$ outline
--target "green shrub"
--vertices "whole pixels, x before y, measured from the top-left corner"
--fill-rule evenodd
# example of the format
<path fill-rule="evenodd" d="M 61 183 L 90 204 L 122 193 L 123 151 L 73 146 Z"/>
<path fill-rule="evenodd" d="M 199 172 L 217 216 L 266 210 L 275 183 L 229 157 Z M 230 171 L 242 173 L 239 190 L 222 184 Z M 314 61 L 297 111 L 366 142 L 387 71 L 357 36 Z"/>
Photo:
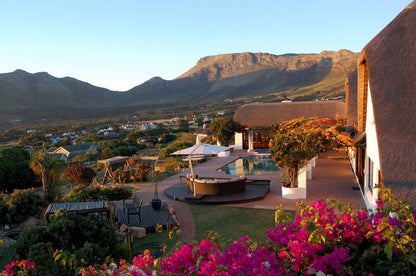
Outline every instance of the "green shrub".
<path fill-rule="evenodd" d="M 83 246 L 78 250 L 75 253 L 77 260 L 81 262 L 81 265 L 99 265 L 105 258 L 108 250 L 107 248 L 103 248 L 100 246 L 96 244 L 86 241 Z"/>
<path fill-rule="evenodd" d="M 99 264 L 110 260 L 131 258 L 131 252 L 123 245 L 118 243 L 115 233 L 115 229 L 103 218 L 90 215 L 83 216 L 61 210 L 50 216 L 50 222 L 43 228 L 32 229 L 21 234 L 14 246 L 15 250 L 15 259 L 27 259 L 36 263 L 36 269 L 29 275 L 76 275 L 77 267 Z"/>
<path fill-rule="evenodd" d="M 193 144 L 189 142 L 176 142 L 174 143 L 169 145 L 165 148 L 160 151 L 159 153 L 159 157 L 162 159 L 169 157 L 171 153 L 172 153 L 179 150 L 192 146 Z"/>
<path fill-rule="evenodd" d="M 3 194 L 0 194 L 0 225 L 4 225 L 8 223 L 7 216 L 8 210 L 7 199 L 7 195 Z"/>
<path fill-rule="evenodd" d="M 47 242 L 52 240 L 52 236 L 47 232 L 46 232 L 44 228 L 33 228 L 20 234 L 15 244 L 14 243 L 15 257 L 17 259 L 28 259 L 29 249 L 32 245 L 37 244 L 43 242 Z"/>
<path fill-rule="evenodd" d="M 86 187 L 78 186 L 73 188 L 71 192 L 64 196 L 63 200 L 66 201 L 72 202 L 89 201 L 108 200 L 112 201 L 125 199 L 129 198 L 132 194 L 132 190 L 124 187 L 100 187 L 96 186 L 92 187 Z"/>
<path fill-rule="evenodd" d="M 40 195 L 36 194 L 34 188 L 31 189 L 20 190 L 16 190 L 10 195 L 2 195 L 3 200 L 2 198 L 1 202 L 5 200 L 7 206 L 0 207 L 1 211 L 0 212 L 6 212 L 6 223 L 20 223 L 30 216 L 39 214 L 40 210 L 43 206 L 43 203 Z"/>

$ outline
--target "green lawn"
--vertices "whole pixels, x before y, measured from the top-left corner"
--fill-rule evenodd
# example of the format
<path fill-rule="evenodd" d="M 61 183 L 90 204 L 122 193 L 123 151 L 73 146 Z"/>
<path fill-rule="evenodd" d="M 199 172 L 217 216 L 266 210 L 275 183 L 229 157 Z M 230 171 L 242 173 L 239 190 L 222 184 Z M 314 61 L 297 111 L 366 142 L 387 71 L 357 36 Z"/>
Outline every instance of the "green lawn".
<path fill-rule="evenodd" d="M 213 231 L 217 232 L 226 239 L 237 240 L 247 234 L 253 241 L 264 241 L 265 231 L 274 226 L 274 210 L 267 210 L 246 208 L 232 207 L 213 205 L 195 205 L 189 204 L 196 226 L 196 236 L 195 240 L 199 241 L 206 237 L 207 231 Z M 176 245 L 177 237 L 170 239 L 166 230 L 161 233 L 148 233 L 146 237 L 135 241 L 133 252 L 133 256 L 143 252 L 147 248 L 154 256 L 160 255 L 160 246 L 165 243 L 168 251 Z"/>
<path fill-rule="evenodd" d="M 178 240 L 178 235 L 173 235 L 172 239 L 170 239 L 168 230 L 164 230 L 160 233 L 155 232 L 151 232 L 147 233 L 146 237 L 142 239 L 135 240 L 133 247 L 133 256 L 137 256 L 138 254 L 142 254 L 144 250 L 149 250 L 151 254 L 155 257 L 160 256 L 163 252 L 163 247 L 166 246 L 166 254 L 170 249 L 174 248 Z"/>
<path fill-rule="evenodd" d="M 196 224 L 196 240 L 200 240 L 206 237 L 206 231 L 213 231 L 217 232 L 222 236 L 233 240 L 237 240 L 247 234 L 253 241 L 263 241 L 267 230 L 274 226 L 274 210 L 267 210 L 246 208 L 211 205 L 192 205 L 191 203 L 190 208 Z"/>
<path fill-rule="evenodd" d="M 12 260 L 12 255 L 13 257 L 14 252 L 11 246 L 7 248 L 2 246 L 0 246 L 0 257 L 1 255 L 0 262 L 0 272 L 4 270 L 5 266 L 5 265 L 9 264 Z"/>

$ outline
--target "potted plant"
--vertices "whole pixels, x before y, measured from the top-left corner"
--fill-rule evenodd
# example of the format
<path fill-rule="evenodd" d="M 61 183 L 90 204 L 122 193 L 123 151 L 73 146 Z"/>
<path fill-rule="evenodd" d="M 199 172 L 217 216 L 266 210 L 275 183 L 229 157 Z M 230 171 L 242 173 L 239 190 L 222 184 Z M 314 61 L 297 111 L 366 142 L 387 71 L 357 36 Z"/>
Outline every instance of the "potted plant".
<path fill-rule="evenodd" d="M 153 209 L 158 210 L 161 208 L 161 199 L 158 198 L 158 184 L 157 182 L 155 183 L 154 198 L 152 200 L 152 205 Z"/>
<path fill-rule="evenodd" d="M 327 118 L 323 119 L 315 118 L 300 118 L 285 122 L 280 124 L 270 144 L 270 151 L 276 164 L 279 168 L 286 169 L 288 178 L 290 183 L 290 187 L 282 186 L 282 195 L 284 190 L 291 193 L 288 188 L 297 188 L 298 176 L 301 169 L 306 166 L 307 162 L 322 152 L 328 151 L 340 146 L 349 146 L 352 140 L 345 134 L 341 132 L 342 127 L 336 121 Z"/>

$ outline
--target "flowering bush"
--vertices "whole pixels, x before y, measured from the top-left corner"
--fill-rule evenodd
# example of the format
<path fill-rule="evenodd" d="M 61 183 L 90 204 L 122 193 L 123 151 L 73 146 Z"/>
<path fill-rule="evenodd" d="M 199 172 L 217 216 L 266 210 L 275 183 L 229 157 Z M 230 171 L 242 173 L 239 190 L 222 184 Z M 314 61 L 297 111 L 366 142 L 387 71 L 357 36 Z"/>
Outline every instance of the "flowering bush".
<path fill-rule="evenodd" d="M 277 226 L 266 232 L 266 242 L 258 244 L 252 242 L 247 236 L 228 245 L 223 245 L 216 234 L 198 243 L 185 244 L 172 254 L 155 260 L 148 252 L 138 255 L 130 265 L 122 260 L 119 265 L 114 264 L 106 265 L 100 268 L 89 267 L 80 270 L 81 275 L 194 275 L 310 275 L 320 272 L 332 275 L 413 275 L 416 270 L 416 244 L 416 212 L 402 202 L 393 200 L 388 192 L 384 192 L 382 201 L 377 202 L 379 206 L 374 214 L 369 215 L 364 210 L 352 212 L 350 206 L 329 200 L 325 203 L 319 200 L 309 206 L 299 206 L 296 217 L 290 222 L 280 206 L 276 213 Z"/>
<path fill-rule="evenodd" d="M 35 265 L 33 262 L 30 262 L 26 260 L 22 260 L 20 261 L 12 261 L 11 264 L 9 264 L 5 266 L 5 269 L 2 273 L 2 275 L 12 276 L 13 275 L 26 275 L 29 271 L 34 269 Z"/>
<path fill-rule="evenodd" d="M 273 139 L 270 144 L 270 151 L 278 167 L 287 169 L 289 179 L 292 188 L 296 186 L 296 182 L 298 177 L 298 171 L 307 164 L 307 162 L 321 152 L 328 151 L 341 146 L 347 146 L 351 144 L 351 140 L 348 135 L 342 133 L 343 126 L 335 120 L 326 118 L 322 119 L 313 117 L 311 118 L 300 118 L 281 123 L 278 127 Z"/>

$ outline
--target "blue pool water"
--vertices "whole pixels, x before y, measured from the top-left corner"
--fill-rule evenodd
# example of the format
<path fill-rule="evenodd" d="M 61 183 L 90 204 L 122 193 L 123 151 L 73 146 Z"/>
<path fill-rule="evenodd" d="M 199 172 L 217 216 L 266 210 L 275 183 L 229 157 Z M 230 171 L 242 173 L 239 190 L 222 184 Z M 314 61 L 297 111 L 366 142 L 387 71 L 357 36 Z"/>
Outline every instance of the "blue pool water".
<path fill-rule="evenodd" d="M 279 169 L 271 158 L 262 157 L 258 156 L 248 156 L 243 158 L 238 159 L 222 167 L 217 171 L 222 171 L 227 174 L 234 175 L 254 175 L 266 173 L 270 173 L 279 171 Z"/>

